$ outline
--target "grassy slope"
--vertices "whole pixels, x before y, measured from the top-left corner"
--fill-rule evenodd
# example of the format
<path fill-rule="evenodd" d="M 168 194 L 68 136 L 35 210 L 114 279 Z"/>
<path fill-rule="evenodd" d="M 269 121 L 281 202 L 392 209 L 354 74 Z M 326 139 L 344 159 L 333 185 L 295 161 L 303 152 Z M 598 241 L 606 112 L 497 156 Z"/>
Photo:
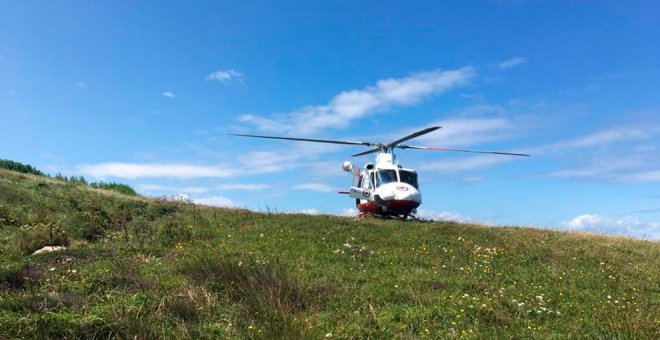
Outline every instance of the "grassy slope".
<path fill-rule="evenodd" d="M 522 228 L 495 228 L 446 222 L 401 222 L 369 219 L 359 222 L 343 217 L 263 214 L 128 197 L 83 186 L 0 170 L 0 338 L 29 337 L 191 337 L 321 338 L 331 333 L 333 338 L 362 337 L 382 338 L 525 337 L 571 337 L 580 336 L 660 338 L 660 243 Z M 67 252 L 29 257 L 29 252 L 48 243 L 69 245 Z"/>

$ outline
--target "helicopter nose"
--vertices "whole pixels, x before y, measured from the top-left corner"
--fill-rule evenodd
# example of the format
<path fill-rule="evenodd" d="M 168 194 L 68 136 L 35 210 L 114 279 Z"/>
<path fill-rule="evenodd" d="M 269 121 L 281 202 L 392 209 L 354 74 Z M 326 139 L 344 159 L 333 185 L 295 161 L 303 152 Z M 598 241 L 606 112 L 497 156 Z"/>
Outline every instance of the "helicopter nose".
<path fill-rule="evenodd" d="M 420 202 L 421 200 L 421 196 L 418 190 L 413 186 L 406 183 L 397 183 L 393 191 L 395 199 L 400 200 Z"/>

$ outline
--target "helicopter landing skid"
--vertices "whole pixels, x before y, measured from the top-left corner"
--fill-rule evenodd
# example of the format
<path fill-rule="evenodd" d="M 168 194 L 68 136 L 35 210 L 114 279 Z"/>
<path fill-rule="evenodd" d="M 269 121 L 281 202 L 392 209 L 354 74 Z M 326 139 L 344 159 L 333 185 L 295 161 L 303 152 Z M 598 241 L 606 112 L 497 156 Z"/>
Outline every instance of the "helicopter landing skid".
<path fill-rule="evenodd" d="M 405 221 L 409 219 L 417 221 L 418 219 L 417 217 L 412 214 L 396 215 L 384 215 L 376 214 L 372 212 L 361 212 L 355 216 L 355 221 L 360 221 L 366 218 L 371 217 L 377 217 L 383 219 L 395 219 L 397 218 L 403 221 Z"/>
<path fill-rule="evenodd" d="M 418 220 L 418 218 L 412 214 L 406 214 L 404 215 L 400 215 L 399 218 L 404 221 L 405 221 L 409 218 L 416 221 Z"/>
<path fill-rule="evenodd" d="M 360 212 L 355 218 L 356 221 L 360 221 L 368 217 L 372 217 L 375 216 L 374 213 L 370 212 Z"/>

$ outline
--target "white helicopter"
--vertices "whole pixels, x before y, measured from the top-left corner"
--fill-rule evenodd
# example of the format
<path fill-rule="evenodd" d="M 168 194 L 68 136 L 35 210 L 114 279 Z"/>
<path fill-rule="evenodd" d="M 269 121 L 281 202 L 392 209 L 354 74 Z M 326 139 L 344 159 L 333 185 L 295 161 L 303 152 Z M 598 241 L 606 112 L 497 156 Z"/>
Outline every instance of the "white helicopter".
<path fill-rule="evenodd" d="M 349 161 L 344 161 L 342 169 L 353 174 L 353 182 L 349 191 L 343 191 L 338 193 L 346 194 L 355 199 L 356 207 L 359 211 L 358 219 L 368 216 L 376 216 L 388 218 L 395 217 L 405 220 L 409 217 L 413 218 L 422 201 L 417 172 L 412 169 L 403 167 L 399 165 L 393 152 L 394 148 L 424 150 L 461 152 L 518 156 L 530 156 L 527 154 L 491 151 L 484 151 L 438 147 L 416 146 L 401 144 L 406 141 L 434 131 L 442 127 L 434 126 L 416 132 L 387 144 L 367 142 L 329 140 L 242 134 L 230 134 L 236 136 L 286 140 L 337 144 L 366 146 L 372 149 L 352 155 L 354 157 L 376 153 L 376 163 L 366 163 L 362 169 L 356 167 Z"/>

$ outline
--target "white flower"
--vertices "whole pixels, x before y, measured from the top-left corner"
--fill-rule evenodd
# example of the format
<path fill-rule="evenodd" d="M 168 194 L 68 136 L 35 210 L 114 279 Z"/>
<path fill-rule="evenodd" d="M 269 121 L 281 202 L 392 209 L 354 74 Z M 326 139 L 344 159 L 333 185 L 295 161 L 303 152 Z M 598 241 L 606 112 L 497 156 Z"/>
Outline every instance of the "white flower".
<path fill-rule="evenodd" d="M 329 333 L 325 334 L 325 337 L 328 338 L 332 337 L 332 333 Z"/>

